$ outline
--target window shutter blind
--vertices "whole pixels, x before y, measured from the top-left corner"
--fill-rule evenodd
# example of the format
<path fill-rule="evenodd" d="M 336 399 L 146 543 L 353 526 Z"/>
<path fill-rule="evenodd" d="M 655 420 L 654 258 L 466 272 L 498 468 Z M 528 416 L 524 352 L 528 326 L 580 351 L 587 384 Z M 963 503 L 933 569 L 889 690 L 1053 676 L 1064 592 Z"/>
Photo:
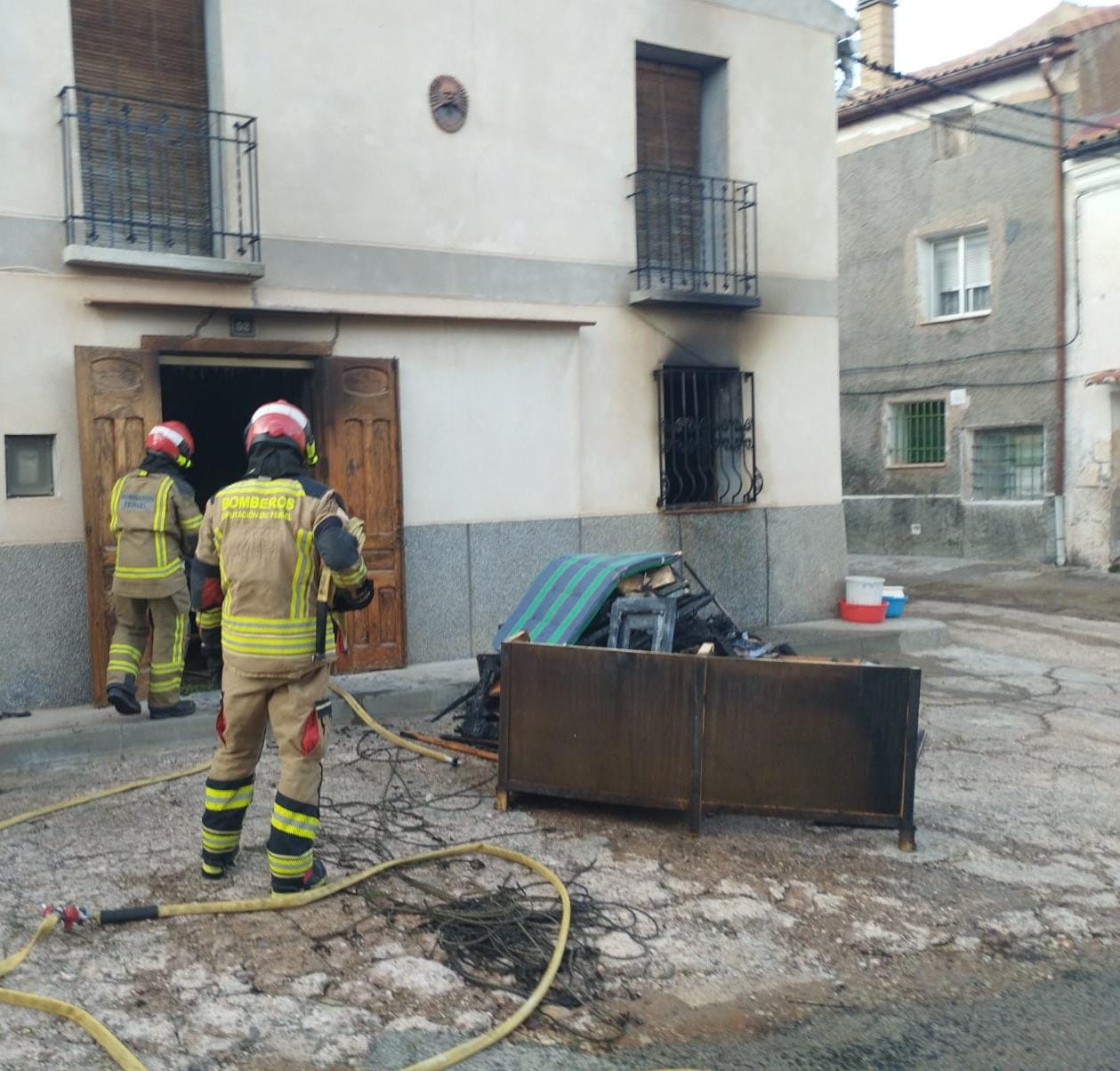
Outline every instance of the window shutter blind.
<path fill-rule="evenodd" d="M 986 232 L 977 232 L 964 236 L 964 285 L 966 289 L 990 286 L 991 272 L 988 236 Z"/>
<path fill-rule="evenodd" d="M 960 285 L 959 274 L 959 255 L 957 238 L 939 242 L 934 245 L 935 276 L 935 286 L 938 293 L 942 293 L 959 290 Z"/>
<path fill-rule="evenodd" d="M 192 255 L 212 255 L 210 132 L 202 0 L 70 0 L 81 163 L 80 187 L 86 242 L 113 248 L 129 248 Z"/>
<path fill-rule="evenodd" d="M 208 104 L 202 0 L 70 0 L 76 84 L 84 88 L 172 103 L 204 107 Z"/>
<path fill-rule="evenodd" d="M 637 165 L 645 173 L 641 182 L 642 194 L 635 205 L 639 262 L 652 268 L 660 285 L 691 287 L 701 254 L 700 184 L 694 176 L 699 175 L 701 100 L 701 72 L 692 68 L 641 60 L 636 61 L 637 142 Z"/>
<path fill-rule="evenodd" d="M 696 69 L 649 61 L 639 60 L 637 66 L 637 168 L 699 174 L 700 132 L 701 72 Z"/>

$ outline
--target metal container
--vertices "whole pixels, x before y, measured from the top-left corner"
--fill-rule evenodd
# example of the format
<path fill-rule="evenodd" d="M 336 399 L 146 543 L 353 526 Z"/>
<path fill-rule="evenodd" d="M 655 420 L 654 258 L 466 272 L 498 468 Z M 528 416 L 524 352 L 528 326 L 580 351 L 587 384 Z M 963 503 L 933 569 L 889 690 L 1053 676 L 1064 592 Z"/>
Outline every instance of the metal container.
<path fill-rule="evenodd" d="M 914 849 L 913 799 L 916 764 L 920 670 L 796 659 L 757 660 L 535 644 L 515 641 L 503 644 L 498 805 L 503 808 L 519 792 L 687 811 L 691 829 L 699 833 L 702 812 L 715 809 L 898 829 L 900 849 Z"/>

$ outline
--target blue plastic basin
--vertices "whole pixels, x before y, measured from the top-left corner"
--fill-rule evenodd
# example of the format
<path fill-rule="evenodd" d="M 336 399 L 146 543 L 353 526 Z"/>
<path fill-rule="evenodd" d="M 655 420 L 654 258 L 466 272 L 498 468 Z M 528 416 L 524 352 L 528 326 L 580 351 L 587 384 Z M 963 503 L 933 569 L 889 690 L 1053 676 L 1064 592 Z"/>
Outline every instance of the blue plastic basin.
<path fill-rule="evenodd" d="M 901 616 L 909 599 L 905 596 L 897 597 L 888 596 L 883 598 L 882 602 L 886 605 L 885 618 L 896 618 Z"/>

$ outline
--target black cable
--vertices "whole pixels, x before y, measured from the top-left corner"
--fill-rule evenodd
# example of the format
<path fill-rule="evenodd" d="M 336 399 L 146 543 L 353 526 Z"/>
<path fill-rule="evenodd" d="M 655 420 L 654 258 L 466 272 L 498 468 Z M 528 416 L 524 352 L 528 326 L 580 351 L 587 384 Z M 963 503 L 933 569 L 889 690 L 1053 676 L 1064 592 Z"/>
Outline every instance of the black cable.
<path fill-rule="evenodd" d="M 939 81 L 905 73 L 862 56 L 853 54 L 853 58 L 864 67 L 900 80 L 906 80 L 912 83 L 935 89 L 946 95 L 963 96 L 980 103 L 1009 110 L 1036 118 L 1051 120 L 1055 117 L 1051 112 L 1038 110 L 1012 103 L 988 98 L 955 85 L 946 85 Z M 1061 120 L 1065 123 L 1075 124 L 1102 131 L 1118 132 L 1116 126 L 1071 116 L 1063 116 Z M 959 70 L 951 73 L 955 76 L 963 72 Z"/>
<path fill-rule="evenodd" d="M 315 936 L 317 947 L 339 938 L 360 945 L 364 927 L 385 914 L 411 919 L 416 930 L 433 933 L 448 965 L 471 985 L 529 995 L 551 957 L 561 912 L 549 886 L 536 880 L 516 885 L 509 876 L 497 886 L 452 893 L 404 872 L 393 877 L 412 891 L 407 896 L 396 893 L 394 883 L 369 884 L 349 890 L 353 903 L 368 908 L 354 913 L 340 931 Z M 324 819 L 318 845 L 324 860 L 343 869 L 359 869 L 401 854 L 401 849 L 449 846 L 448 837 L 430 821 L 432 813 L 460 813 L 478 808 L 491 801 L 495 773 L 447 791 L 435 792 L 420 757 L 400 751 L 367 729 L 355 738 L 353 756 L 345 759 L 337 748 L 334 759 L 379 787 L 374 799 L 352 800 L 322 797 Z M 617 1040 L 625 1030 L 625 1020 L 607 1015 L 595 1006 L 601 997 L 601 960 L 610 958 L 599 945 L 607 933 L 624 932 L 635 944 L 634 958 L 644 958 L 661 930 L 652 915 L 631 905 L 596 899 L 578 882 L 582 869 L 566 880 L 572 905 L 571 928 L 559 975 L 550 994 L 550 1003 L 584 1010 L 596 1023 L 594 1031 L 579 1029 L 537 1010 L 555 1027 L 583 1041 L 606 1044 Z M 460 866 L 481 870 L 487 865 L 481 860 L 461 860 Z M 348 737 L 354 731 L 343 729 L 339 736 Z"/>
<path fill-rule="evenodd" d="M 1034 353 L 1054 353 L 1056 346 L 1051 345 L 1032 347 L 1016 347 L 1007 349 L 982 351 L 955 357 L 935 358 L 925 360 L 893 363 L 874 366 L 863 366 L 852 368 L 841 368 L 841 375 L 875 374 L 888 370 L 904 368 L 909 369 L 967 362 L 974 360 Z M 1070 346 L 1076 337 L 1065 344 Z"/>
<path fill-rule="evenodd" d="M 1053 385 L 1056 381 L 1056 377 L 1052 376 L 1031 380 L 1003 381 L 996 383 L 972 383 L 956 381 L 916 385 L 911 384 L 899 385 L 895 387 L 863 390 L 846 390 L 840 392 L 841 396 L 879 396 L 891 394 L 901 394 L 940 389 L 959 389 L 964 388 L 976 390 L 987 389 L 1003 389 L 1008 387 Z M 1081 378 L 1081 374 L 1065 377 L 1066 383 Z"/>
<path fill-rule="evenodd" d="M 977 126 L 975 123 L 957 123 L 948 118 L 932 113 L 924 114 L 907 111 L 905 107 L 901 107 L 894 110 L 898 113 L 908 117 L 940 124 L 949 128 L 977 134 L 1045 150 L 1051 152 L 1056 148 L 1053 143 L 1041 142 L 1011 134 Z"/>

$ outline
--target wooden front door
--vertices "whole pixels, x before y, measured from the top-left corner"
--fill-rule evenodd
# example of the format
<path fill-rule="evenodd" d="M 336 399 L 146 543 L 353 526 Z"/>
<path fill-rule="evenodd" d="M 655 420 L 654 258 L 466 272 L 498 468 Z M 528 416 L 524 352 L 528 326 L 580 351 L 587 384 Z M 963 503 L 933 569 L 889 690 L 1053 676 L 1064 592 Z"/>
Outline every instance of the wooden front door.
<path fill-rule="evenodd" d="M 321 454 L 325 480 L 341 494 L 349 514 L 362 518 L 366 526 L 365 560 L 376 592 L 373 602 L 363 611 L 345 615 L 350 652 L 337 664 L 341 673 L 402 667 L 405 663 L 402 493 L 396 360 L 382 360 L 334 357 L 320 361 L 319 418 Z"/>
<path fill-rule="evenodd" d="M 146 431 L 161 420 L 158 370 L 155 356 L 149 351 L 94 347 L 75 347 L 79 442 L 82 474 L 85 529 L 92 696 L 95 703 L 105 704 L 108 649 L 114 625 L 110 593 L 115 559 L 115 541 L 109 530 L 109 503 L 114 480 L 143 459 Z"/>

